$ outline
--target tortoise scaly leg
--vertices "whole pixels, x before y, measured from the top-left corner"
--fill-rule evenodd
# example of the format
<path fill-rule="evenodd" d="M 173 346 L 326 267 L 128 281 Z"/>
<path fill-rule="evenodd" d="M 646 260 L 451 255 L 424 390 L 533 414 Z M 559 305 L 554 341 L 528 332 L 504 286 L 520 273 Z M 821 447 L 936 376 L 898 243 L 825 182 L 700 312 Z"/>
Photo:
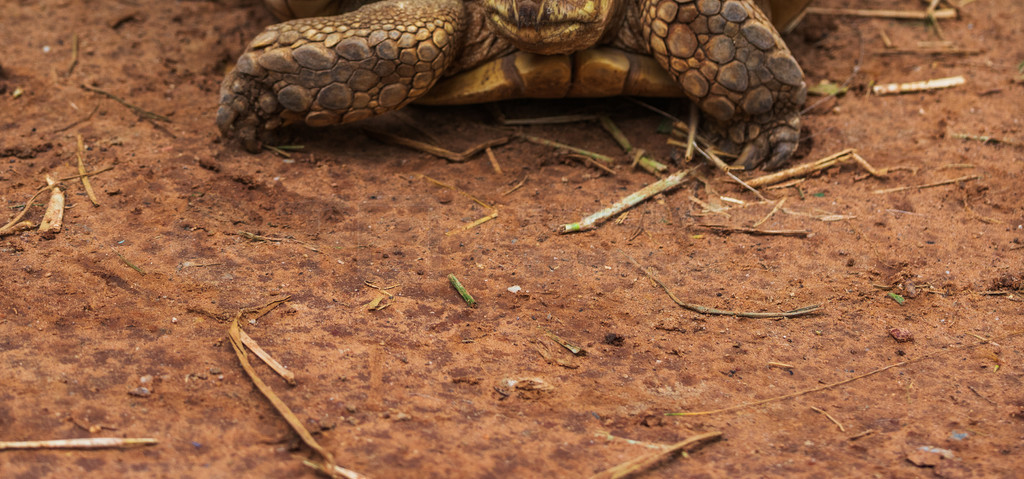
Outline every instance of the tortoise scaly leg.
<path fill-rule="evenodd" d="M 641 0 L 643 34 L 653 55 L 682 86 L 688 97 L 717 122 L 726 138 L 737 145 L 745 145 L 736 163 L 751 169 L 766 159 L 765 167 L 769 169 L 782 165 L 796 149 L 799 135 L 799 109 L 806 99 L 806 85 L 800 67 L 771 23 L 752 0 Z"/>
<path fill-rule="evenodd" d="M 414 2 L 392 2 L 369 4 L 355 11 L 337 16 L 299 19 L 271 26 L 255 38 L 222 83 L 217 125 L 225 136 L 237 136 L 248 151 L 259 151 L 261 137 L 271 130 L 289 122 L 302 121 L 313 127 L 354 121 L 400 108 L 426 92 L 450 65 L 460 42 L 458 37 L 464 12 L 461 0 L 422 0 Z"/>

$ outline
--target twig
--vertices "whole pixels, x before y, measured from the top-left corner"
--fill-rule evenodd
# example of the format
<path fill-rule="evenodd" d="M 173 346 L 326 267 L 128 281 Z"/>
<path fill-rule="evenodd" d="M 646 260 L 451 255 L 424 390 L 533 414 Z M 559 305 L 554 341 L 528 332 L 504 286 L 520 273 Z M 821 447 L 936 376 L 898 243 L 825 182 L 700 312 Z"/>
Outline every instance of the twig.
<path fill-rule="evenodd" d="M 602 127 L 608 132 L 625 153 L 634 153 L 634 165 L 639 165 L 650 173 L 655 174 L 661 173 L 668 169 L 668 166 L 661 163 L 656 160 L 643 149 L 634 148 L 626 136 L 608 116 L 603 115 L 598 118 Z"/>
<path fill-rule="evenodd" d="M 892 369 L 908 365 L 931 358 L 947 355 L 951 353 L 974 348 L 981 345 L 1014 337 L 1024 335 L 1024 330 L 1019 330 L 998 337 L 980 341 L 976 343 L 947 349 L 927 354 L 920 357 L 888 365 L 851 378 L 800 391 L 793 393 L 719 409 L 696 412 L 666 413 L 670 416 L 697 416 L 710 415 L 736 411 L 793 398 L 833 388 L 859 380 Z"/>
<path fill-rule="evenodd" d="M 299 436 L 305 444 L 321 456 L 324 461 L 324 468 L 330 471 L 334 471 L 336 466 L 333 455 L 318 443 L 304 426 L 301 421 L 291 410 L 257 374 L 248 359 L 240 333 L 239 321 L 242 317 L 245 310 L 238 312 L 229 325 L 228 336 L 230 342 L 242 367 L 257 388 L 278 412 L 289 425 Z M 274 302 L 270 304 L 276 306 L 280 302 Z M 362 477 L 354 473 L 356 475 L 348 477 Z M 265 311 L 270 305 L 260 310 Z"/>
<path fill-rule="evenodd" d="M 795 166 L 787 169 L 748 180 L 746 184 L 756 187 L 766 186 L 778 183 L 794 178 L 799 177 L 828 168 L 845 159 L 856 151 L 853 149 L 846 149 L 831 155 L 827 156 L 816 161 Z"/>
<path fill-rule="evenodd" d="M 46 180 L 52 189 L 52 192 L 45 211 L 38 228 L 42 233 L 59 233 L 62 227 L 65 204 L 65 196 L 62 190 L 58 187 L 56 182 L 47 175 Z"/>
<path fill-rule="evenodd" d="M 243 330 L 239 329 L 239 334 L 241 342 L 247 347 L 260 359 L 275 372 L 283 378 L 289 385 L 296 386 L 295 374 L 287 369 L 271 356 L 253 339 Z"/>
<path fill-rule="evenodd" d="M 449 274 L 447 277 L 449 281 L 452 286 L 466 303 L 469 307 L 473 308 L 477 308 L 477 302 L 461 283 L 454 274 Z"/>
<path fill-rule="evenodd" d="M 558 142 L 530 135 L 523 135 L 520 137 L 532 143 L 554 148 L 563 149 L 601 161 L 608 165 L 614 164 L 614 159 L 608 156 L 568 145 Z"/>
<path fill-rule="evenodd" d="M 572 344 L 551 331 L 546 329 L 541 328 L 545 335 L 552 340 L 576 356 L 586 356 L 587 352 L 583 349 L 579 347 Z"/>
<path fill-rule="evenodd" d="M 487 149 L 507 143 L 513 137 L 501 137 L 485 141 L 461 152 L 456 152 L 423 142 L 381 131 L 367 129 L 363 129 L 364 133 L 373 138 L 386 143 L 390 142 L 395 144 L 443 158 L 452 162 L 465 162 L 474 156 L 478 153 Z"/>
<path fill-rule="evenodd" d="M 703 314 L 714 315 L 724 315 L 751 318 L 771 318 L 794 317 L 810 313 L 816 311 L 821 308 L 820 304 L 812 305 L 785 312 L 770 313 L 750 312 L 742 312 L 726 311 L 694 304 L 683 302 L 659 279 L 648 269 L 643 268 L 636 260 L 621 250 L 619 250 L 626 258 L 666 292 L 672 301 L 678 305 L 686 309 Z"/>
<path fill-rule="evenodd" d="M 44 192 L 55 187 L 58 182 L 68 181 L 80 178 L 84 176 L 94 176 L 112 170 L 114 167 L 108 167 L 83 175 L 79 175 L 58 179 L 55 184 L 48 184 L 40 187 L 26 203 L 25 208 L 10 221 L 6 224 L 0 227 L 0 236 L 11 234 L 17 225 L 27 213 L 34 200 Z"/>
<path fill-rule="evenodd" d="M 485 216 L 473 221 L 467 223 L 449 231 L 444 234 L 447 236 L 449 236 L 458 232 L 468 230 L 487 222 L 492 220 L 498 218 L 499 214 L 497 210 Z"/>
<path fill-rule="evenodd" d="M 1009 140 L 981 135 L 971 135 L 963 133 L 954 133 L 949 136 L 956 139 L 980 141 L 985 144 L 1003 144 L 1018 147 L 1024 147 L 1024 142 Z"/>
<path fill-rule="evenodd" d="M 129 109 L 134 113 L 142 118 L 170 123 L 171 119 L 168 117 L 145 110 L 128 102 L 121 98 L 113 94 L 99 88 L 83 84 L 81 87 L 88 91 L 104 95 L 105 96 L 116 101 Z"/>
<path fill-rule="evenodd" d="M 709 432 L 689 437 L 685 440 L 672 445 L 663 451 L 645 455 L 612 467 L 592 476 L 591 479 L 619 479 L 631 476 L 646 470 L 665 460 L 669 459 L 685 451 L 690 451 L 694 448 L 720 439 L 724 435 L 720 432 Z"/>
<path fill-rule="evenodd" d="M 71 76 L 79 60 L 79 45 L 80 41 L 79 36 L 77 33 L 72 36 L 72 57 L 69 65 L 67 71 L 66 76 Z"/>
<path fill-rule="evenodd" d="M 146 272 L 136 265 L 130 261 L 124 256 L 112 247 L 110 248 L 118 257 L 124 264 L 136 271 L 142 275 L 146 275 Z"/>
<path fill-rule="evenodd" d="M 756 222 L 752 226 L 753 228 L 757 228 L 768 220 L 776 213 L 780 210 L 786 201 L 788 197 L 783 197 L 781 200 L 777 201 L 771 211 L 764 217 Z"/>
<path fill-rule="evenodd" d="M 98 207 L 99 203 L 88 176 L 84 163 L 84 144 L 82 136 L 78 133 L 77 138 L 77 165 L 78 171 L 81 176 L 81 181 L 89 199 L 93 205 Z"/>
<path fill-rule="evenodd" d="M 63 127 L 54 130 L 54 133 L 59 133 L 67 130 L 79 124 L 89 120 L 97 112 L 99 108 L 99 104 L 97 104 L 87 116 L 78 120 L 76 120 L 69 124 Z"/>
<path fill-rule="evenodd" d="M 636 192 L 621 199 L 607 208 L 591 215 L 576 223 L 564 224 L 559 229 L 559 233 L 564 234 L 585 231 L 595 227 L 605 221 L 659 193 L 672 189 L 680 185 L 693 169 L 693 168 L 678 172 L 648 185 Z"/>
<path fill-rule="evenodd" d="M 741 233 L 759 236 L 784 236 L 806 238 L 812 233 L 806 230 L 762 230 L 754 228 L 740 227 L 730 227 L 725 225 L 703 224 L 697 224 L 692 227 L 705 228 L 717 233 L 727 234 L 734 233 Z"/>
<path fill-rule="evenodd" d="M 809 7 L 805 10 L 807 14 L 829 15 L 842 16 L 853 16 L 877 18 L 905 19 L 918 20 L 929 20 L 929 15 L 927 11 L 880 10 L 837 8 Z M 930 16 L 936 19 L 954 19 L 958 17 L 958 12 L 954 9 L 937 9 Z"/>
<path fill-rule="evenodd" d="M 496 174 L 500 175 L 503 174 L 502 170 L 500 166 L 496 157 L 495 156 L 491 147 L 486 147 L 485 151 L 492 166 Z"/>
<path fill-rule="evenodd" d="M 946 78 L 904 83 L 898 83 L 882 84 L 873 86 L 872 92 L 877 95 L 887 95 L 907 93 L 913 93 L 932 90 L 949 88 L 965 84 L 967 80 L 962 76 L 955 76 Z"/>
<path fill-rule="evenodd" d="M 812 405 L 810 409 L 823 415 L 837 426 L 841 432 L 845 432 L 844 426 L 840 423 L 833 417 L 830 414 L 823 410 L 813 406 Z"/>
<path fill-rule="evenodd" d="M 883 194 L 915 189 L 920 190 L 935 187 L 948 185 L 960 182 L 964 182 L 979 179 L 980 175 L 969 175 L 956 178 L 923 185 L 911 186 L 906 186 L 879 190 L 875 190 L 871 193 L 878 194 Z"/>
<path fill-rule="evenodd" d="M 9 441 L 0 442 L 0 450 L 23 449 L 88 449 L 119 448 L 154 445 L 159 442 L 153 438 L 129 438 L 107 437 L 95 437 L 93 438 L 83 438 L 56 440 L 26 441 Z"/>

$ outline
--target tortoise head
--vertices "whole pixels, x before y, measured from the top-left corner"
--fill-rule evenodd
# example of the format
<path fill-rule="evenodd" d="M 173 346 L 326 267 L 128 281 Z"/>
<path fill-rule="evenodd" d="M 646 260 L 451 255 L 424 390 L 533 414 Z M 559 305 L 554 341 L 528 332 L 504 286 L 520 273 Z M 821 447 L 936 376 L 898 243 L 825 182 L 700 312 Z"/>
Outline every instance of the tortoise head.
<path fill-rule="evenodd" d="M 621 6 L 625 3 L 621 0 L 482 0 L 488 21 L 494 31 L 506 38 L 519 49 L 537 54 L 559 54 L 572 52 L 590 47 L 597 43 L 612 24 L 620 18 Z"/>

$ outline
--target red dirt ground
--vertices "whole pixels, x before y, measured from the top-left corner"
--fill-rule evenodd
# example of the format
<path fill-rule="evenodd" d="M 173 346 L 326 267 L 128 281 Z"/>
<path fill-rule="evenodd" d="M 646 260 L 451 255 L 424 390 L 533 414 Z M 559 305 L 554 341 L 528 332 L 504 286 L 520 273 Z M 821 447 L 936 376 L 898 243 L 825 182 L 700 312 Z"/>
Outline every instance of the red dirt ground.
<path fill-rule="evenodd" d="M 1018 477 L 1024 469 L 1024 374 L 1022 296 L 1024 269 L 1024 147 L 958 139 L 956 133 L 1023 141 L 1024 2 L 991 0 L 969 1 L 958 20 L 941 21 L 942 35 L 964 54 L 885 53 L 883 31 L 900 50 L 939 39 L 921 22 L 811 15 L 788 39 L 812 82 L 842 82 L 860 65 L 849 93 L 807 114 L 798 164 L 852 147 L 877 168 L 897 168 L 885 179 L 867 177 L 855 166 L 832 167 L 795 187 L 765 191 L 767 203 L 708 169 L 709 187 L 695 180 L 633 209 L 623 221 L 576 235 L 556 235 L 555 226 L 577 220 L 650 182 L 595 123 L 511 128 L 498 125 L 487 107 L 414 108 L 377 122 L 414 137 L 416 124 L 453 150 L 516 130 L 614 155 L 622 162 L 610 176 L 548 148 L 518 140 L 494 149 L 504 173 L 496 174 L 484 154 L 458 164 L 369 139 L 356 126 L 291 132 L 306 148 L 287 160 L 268 152 L 253 156 L 219 137 L 213 125 L 219 81 L 247 40 L 273 19 L 257 2 L 16 0 L 5 3 L 0 21 L 0 197 L 8 220 L 45 180 L 75 175 L 76 133 L 84 136 L 88 168 L 114 167 L 92 179 L 102 206 L 92 207 L 77 181 L 63 182 L 69 196 L 63 232 L 53 235 L 25 232 L 0 238 L 0 441 L 110 436 L 156 438 L 159 445 L 126 450 L 0 451 L 0 477 L 313 477 L 300 459 L 315 457 L 251 384 L 226 339 L 228 318 L 287 294 L 291 300 L 243 328 L 298 376 L 293 388 L 257 364 L 256 369 L 341 464 L 371 477 L 577 477 L 591 474 L 702 432 L 721 431 L 723 438 L 648 472 L 645 477 Z M 666 160 L 671 156 L 655 114 L 619 100 L 499 105 L 509 117 L 595 112 L 609 114 L 636 143 Z M 626 257 L 648 267 L 685 301 L 731 310 L 778 311 L 821 302 L 816 314 L 780 320 L 703 315 L 679 308 Z M 867 95 L 869 85 L 957 76 L 967 83 L 947 90 L 892 96 Z M 665 416 L 670 412 L 712 410 L 820 387 L 908 360 L 917 361 L 797 398 L 705 416 Z M 809 230 L 808 238 L 714 234 L 696 225 L 752 226 L 785 198 L 785 205 L 758 228 Z M 421 178 L 426 174 L 497 206 L 498 218 L 463 233 L 444 233 L 488 212 L 463 196 Z M 921 1 L 823 0 L 820 6 L 923 10 Z M 95 86 L 172 121 L 150 121 L 82 85 Z M 367 282 L 396 287 L 386 309 L 371 312 L 364 306 L 379 294 Z M 456 274 L 480 303 L 468 309 L 445 279 Z M 965 176 L 974 179 L 932 188 L 878 194 L 875 190 L 932 183 Z M 543 335 L 546 329 L 587 350 L 576 358 Z M 80 39 L 80 60 L 68 75 L 75 35 Z M 46 196 L 33 202 L 28 218 L 38 222 Z M 240 231 L 283 240 L 256 243 Z M 708 212 L 690 197 L 728 210 Z M 897 343 L 891 329 L 914 337 Z"/>

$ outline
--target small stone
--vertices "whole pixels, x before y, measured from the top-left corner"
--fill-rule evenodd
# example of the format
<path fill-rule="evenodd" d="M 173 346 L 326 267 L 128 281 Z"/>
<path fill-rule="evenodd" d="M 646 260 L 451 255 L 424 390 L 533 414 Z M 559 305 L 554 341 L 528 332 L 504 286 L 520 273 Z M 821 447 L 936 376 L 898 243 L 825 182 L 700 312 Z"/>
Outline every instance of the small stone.
<path fill-rule="evenodd" d="M 904 328 L 892 328 L 889 332 L 890 336 L 899 343 L 912 342 L 914 339 L 913 333 L 908 330 Z"/>
<path fill-rule="evenodd" d="M 148 397 L 152 395 L 152 392 L 148 388 L 140 386 L 128 392 L 129 395 L 137 397 Z"/>

